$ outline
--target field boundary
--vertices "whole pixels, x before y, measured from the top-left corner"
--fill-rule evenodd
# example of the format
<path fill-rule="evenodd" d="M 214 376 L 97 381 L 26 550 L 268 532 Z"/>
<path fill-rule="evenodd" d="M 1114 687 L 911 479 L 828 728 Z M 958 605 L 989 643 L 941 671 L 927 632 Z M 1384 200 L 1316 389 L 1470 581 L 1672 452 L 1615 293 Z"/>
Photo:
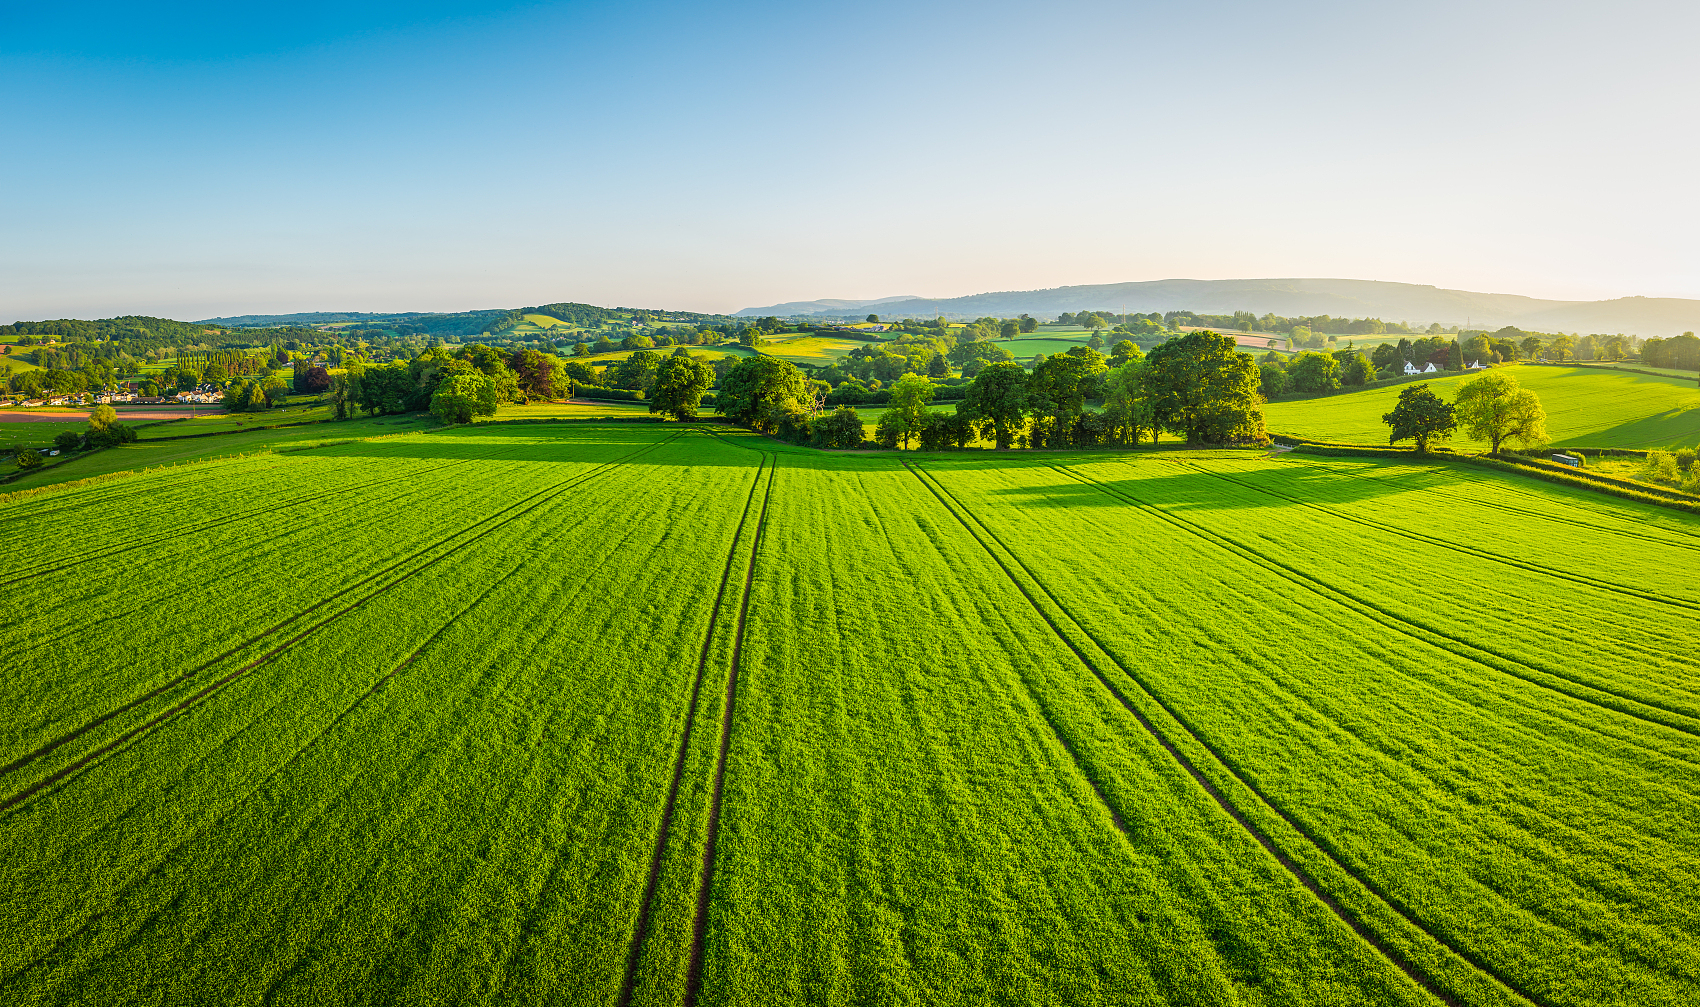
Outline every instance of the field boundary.
<path fill-rule="evenodd" d="M 316 623 L 157 716 L 32 785 L 0 801 L 0 813 L 8 810 L 41 790 L 60 781 L 130 741 L 145 734 L 278 655 L 340 617 L 413 578 L 453 554 L 478 541 L 541 505 L 549 497 L 629 462 L 641 454 L 678 440 L 676 434 L 565 480 L 508 506 L 507 511 L 531 501 L 530 505 L 511 514 L 472 537 L 448 549 Z M 341 590 L 193 670 L 182 675 L 147 694 L 74 730 L 0 770 L 0 775 L 8 774 L 33 762 L 102 723 L 172 689 L 236 653 L 348 593 L 412 561 L 496 516 L 488 515 L 473 524 L 421 548 L 379 572 Z"/>
<path fill-rule="evenodd" d="M 684 1007 L 695 1007 L 701 991 L 709 908 L 725 779 L 734 720 L 738 678 L 755 570 L 763 540 L 778 460 L 777 454 L 769 466 L 761 511 L 755 528 L 734 637 L 721 719 L 719 745 L 700 873 L 689 966 L 687 971 Z"/>
<path fill-rule="evenodd" d="M 764 455 L 748 495 L 731 544 L 706 631 L 691 692 L 671 782 L 664 805 L 638 916 L 628 954 L 625 975 L 618 1003 L 622 1007 L 630 1005 L 636 989 L 643 946 L 646 941 L 655 895 L 658 888 L 668 839 L 686 764 L 702 687 L 720 614 L 756 492 L 761 487 L 763 471 L 769 462 Z"/>
<path fill-rule="evenodd" d="M 1065 619 L 1180 729 L 1184 736 L 1210 756 L 1226 776 L 1265 807 L 1329 863 L 1406 923 L 1504 994 L 1544 1007 L 1546 1002 L 1518 988 L 1487 965 L 1430 930 L 1409 909 L 1349 867 L 1251 783 L 1240 771 L 1162 700 L 1063 606 L 1043 583 L 1009 547 L 930 472 L 925 475 L 905 461 L 905 466 L 921 480 L 996 562 L 1050 628 L 1111 695 L 1221 808 L 1342 923 L 1421 988 L 1453 1007 L 1462 1003 L 1453 992 L 1339 901 L 1226 796 L 1168 736 L 1113 684 L 1026 588 L 1005 561 L 968 522 L 965 513 L 1015 562 Z"/>

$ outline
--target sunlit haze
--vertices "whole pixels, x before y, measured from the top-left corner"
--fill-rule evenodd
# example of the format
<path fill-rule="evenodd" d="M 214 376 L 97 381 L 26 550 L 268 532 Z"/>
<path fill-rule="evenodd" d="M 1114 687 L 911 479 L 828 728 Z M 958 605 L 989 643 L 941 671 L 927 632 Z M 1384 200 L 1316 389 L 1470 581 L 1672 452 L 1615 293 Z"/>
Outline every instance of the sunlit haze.
<path fill-rule="evenodd" d="M 1563 298 L 1700 295 L 1693 48 L 1700 8 L 1677 3 L 1141 4 L 342 4 L 310 2 L 255 15 L 227 5 L 7 5 L 0 13 L 6 156 L 0 163 L 0 320 L 141 313 L 181 318 L 312 310 L 457 310 L 565 301 L 716 311 L 817 297 L 933 296 L 1170 277 L 1354 277 Z"/>

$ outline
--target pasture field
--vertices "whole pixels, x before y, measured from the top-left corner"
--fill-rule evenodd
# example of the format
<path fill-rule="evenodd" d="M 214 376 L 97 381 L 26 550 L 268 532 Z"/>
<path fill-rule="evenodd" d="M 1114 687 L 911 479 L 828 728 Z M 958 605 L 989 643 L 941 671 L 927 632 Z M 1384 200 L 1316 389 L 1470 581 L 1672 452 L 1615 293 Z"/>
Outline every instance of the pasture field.
<path fill-rule="evenodd" d="M 779 357 L 797 364 L 823 366 L 833 363 L 857 348 L 876 344 L 867 341 L 838 337 L 798 335 L 800 336 L 777 337 L 766 340 L 761 350 L 765 355 Z"/>
<path fill-rule="evenodd" d="M 488 423 L 167 469 L 0 502 L 10 548 L 0 563 L 11 605 L 0 635 L 0 1002 L 776 1004 L 1664 1005 L 1700 999 L 1700 692 L 1691 653 L 1700 622 L 1700 519 L 1470 467 L 1217 452 L 828 454 L 704 426 Z"/>
<path fill-rule="evenodd" d="M 0 452 L 9 453 L 18 448 L 40 448 L 50 446 L 55 436 L 66 431 L 81 433 L 87 428 L 87 419 L 73 418 L 60 419 L 56 418 L 38 420 L 28 414 L 21 414 L 13 410 L 0 410 Z"/>
<path fill-rule="evenodd" d="M 1693 380 L 1593 367 L 1566 367 L 1546 365 L 1511 365 L 1509 372 L 1539 397 L 1546 412 L 1548 432 L 1555 446 L 1609 447 L 1644 449 L 1700 446 L 1700 389 Z M 1270 402 L 1265 407 L 1266 426 L 1271 433 L 1347 443 L 1386 444 L 1388 429 L 1381 419 L 1395 404 L 1404 384 L 1310 399 Z M 1459 385 L 1474 375 L 1453 375 L 1429 381 L 1436 394 L 1448 400 L 1454 399 Z M 1472 449 L 1483 449 L 1487 445 L 1456 435 L 1451 444 Z"/>
<path fill-rule="evenodd" d="M 334 415 L 332 407 L 321 402 L 317 396 L 292 396 L 292 401 L 273 409 L 255 412 L 226 413 L 220 406 L 203 406 L 200 414 L 169 422 L 156 422 L 145 428 L 138 426 L 139 440 L 182 437 L 188 435 L 248 431 L 258 428 L 330 421 Z M 119 408 L 119 421 L 125 421 L 124 410 Z"/>

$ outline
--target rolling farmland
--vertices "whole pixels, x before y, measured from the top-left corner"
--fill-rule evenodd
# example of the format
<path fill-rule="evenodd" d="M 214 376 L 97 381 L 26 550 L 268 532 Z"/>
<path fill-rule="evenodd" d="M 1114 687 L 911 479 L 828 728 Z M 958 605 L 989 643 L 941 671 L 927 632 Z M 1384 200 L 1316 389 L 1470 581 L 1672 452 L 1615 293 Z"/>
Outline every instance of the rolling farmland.
<path fill-rule="evenodd" d="M 1691 372 L 1683 377 L 1592 367 L 1516 366 L 1510 372 L 1522 386 L 1537 393 L 1547 414 L 1547 429 L 1555 445 L 1646 449 L 1700 446 L 1700 391 Z M 1403 384 L 1309 399 L 1271 402 L 1264 408 L 1269 432 L 1335 442 L 1386 444 L 1388 429 L 1381 419 L 1396 403 Z M 1437 394 L 1450 401 L 1455 398 L 1458 386 L 1474 375 L 1464 374 L 1437 378 L 1427 382 Z M 1486 447 L 1459 434 L 1452 443 L 1477 450 Z"/>
<path fill-rule="evenodd" d="M 1224 452 L 828 454 L 707 427 L 538 423 L 465 427 L 218 460 L 0 500 L 8 610 L 0 620 L 0 1003 L 761 1003 L 1678 1004 L 1700 995 L 1700 692 L 1691 651 L 1700 625 L 1700 520 L 1473 468 Z"/>

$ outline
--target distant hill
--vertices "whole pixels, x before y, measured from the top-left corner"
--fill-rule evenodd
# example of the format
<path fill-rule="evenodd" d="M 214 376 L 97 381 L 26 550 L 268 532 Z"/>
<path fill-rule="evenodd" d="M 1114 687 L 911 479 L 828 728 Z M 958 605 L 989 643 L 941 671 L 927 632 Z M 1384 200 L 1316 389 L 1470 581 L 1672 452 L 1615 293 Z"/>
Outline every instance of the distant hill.
<path fill-rule="evenodd" d="M 827 314 L 838 315 L 844 314 L 865 313 L 871 308 L 898 302 L 919 302 L 925 300 L 914 295 L 901 295 L 870 300 L 823 299 L 818 300 L 790 302 L 763 308 L 748 308 L 734 313 L 739 316 L 779 316 L 786 317 L 800 315 Z"/>
<path fill-rule="evenodd" d="M 409 319 L 429 314 L 425 312 L 397 312 L 389 313 L 367 312 L 302 312 L 298 313 L 266 315 L 255 314 L 223 317 L 203 320 L 196 324 L 215 325 L 226 327 L 254 327 L 307 326 L 343 322 L 373 322 Z"/>
<path fill-rule="evenodd" d="M 1372 317 L 1421 325 L 1435 323 L 1495 328 L 1506 325 L 1541 331 L 1620 332 L 1646 336 L 1668 336 L 1700 328 L 1700 299 L 1630 297 L 1601 301 L 1547 300 L 1512 294 L 1474 292 L 1387 281 L 1288 278 L 1280 279 L 1193 280 L 1182 279 L 1071 286 L 1040 290 L 993 292 L 954 298 L 888 298 L 875 301 L 809 301 L 740 310 L 738 315 L 804 315 L 845 316 L 865 313 L 877 305 L 878 314 L 891 317 L 932 317 L 936 312 L 953 318 L 1010 317 L 1024 313 L 1046 318 L 1084 309 L 1107 309 L 1124 313 L 1183 310 L 1214 314 L 1244 311 L 1292 316 Z M 808 305 L 841 305 L 812 309 Z"/>

